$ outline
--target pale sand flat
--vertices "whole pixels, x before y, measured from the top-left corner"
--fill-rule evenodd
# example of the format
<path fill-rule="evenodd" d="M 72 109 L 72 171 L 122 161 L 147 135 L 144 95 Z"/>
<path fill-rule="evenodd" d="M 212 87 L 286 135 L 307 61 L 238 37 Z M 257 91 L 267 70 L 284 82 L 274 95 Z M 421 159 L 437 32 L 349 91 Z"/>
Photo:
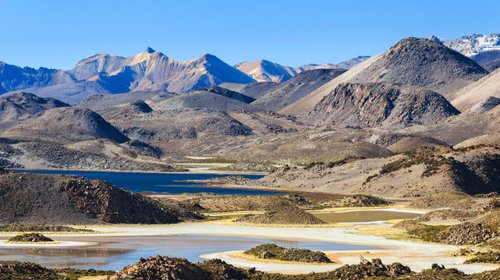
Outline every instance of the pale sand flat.
<path fill-rule="evenodd" d="M 296 240 L 329 242 L 373 246 L 381 249 L 375 250 L 345 252 L 347 251 L 329 252 L 335 256 L 344 264 L 358 264 L 360 255 L 370 258 L 375 257 L 380 257 L 384 263 L 400 262 L 409 266 L 412 270 L 417 271 L 430 268 L 433 263 L 442 264 L 449 268 L 457 268 L 469 274 L 498 268 L 500 265 L 486 264 L 463 264 L 465 257 L 451 257 L 450 252 L 458 250 L 461 246 L 448 245 L 433 243 L 418 242 L 409 240 L 394 240 L 380 236 L 355 234 L 350 232 L 356 227 L 337 228 L 333 227 L 318 227 L 314 228 L 300 227 L 256 227 L 241 225 L 233 225 L 202 223 L 182 223 L 171 225 L 109 225 L 101 226 L 91 225 L 86 227 L 100 232 L 95 234 L 88 234 L 84 236 L 154 236 L 183 235 L 216 236 L 229 236 L 263 238 L 268 238 L 282 240 Z M 283 272 L 291 271 L 279 265 L 270 264 L 262 265 L 257 265 L 225 256 L 226 252 L 216 252 L 207 255 L 219 254 L 217 256 L 228 262 L 239 266 L 250 267 L 256 267 L 264 271 Z M 323 265 L 317 266 L 308 264 L 304 267 L 300 266 L 294 270 L 298 273 L 325 271 Z"/>
<path fill-rule="evenodd" d="M 99 244 L 95 242 L 87 242 L 65 241 L 56 241 L 52 243 L 10 243 L 6 241 L 8 240 L 0 240 L 0 248 L 55 248 L 60 247 L 74 247 L 93 246 Z"/>

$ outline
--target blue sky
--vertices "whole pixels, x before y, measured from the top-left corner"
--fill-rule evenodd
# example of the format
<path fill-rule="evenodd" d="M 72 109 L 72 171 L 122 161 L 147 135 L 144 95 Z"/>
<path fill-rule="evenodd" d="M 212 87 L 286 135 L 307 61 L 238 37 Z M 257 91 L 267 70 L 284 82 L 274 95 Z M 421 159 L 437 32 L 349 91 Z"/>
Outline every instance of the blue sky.
<path fill-rule="evenodd" d="M 176 1 L 89 0 L 82 1 L 74 0 L 0 0 L 0 61 L 23 66 L 70 69 L 81 59 L 97 53 L 107 53 L 126 56 L 141 52 L 150 46 L 176 59 L 189 60 L 205 53 L 211 53 L 231 64 L 246 60 L 268 59 L 286 65 L 296 66 L 308 63 L 334 63 L 360 55 L 372 55 L 384 50 L 402 38 L 410 36 L 425 37 L 436 35 L 446 38 L 453 38 L 476 32 L 486 34 L 500 32 L 500 1 L 424 0 L 315 0 L 300 1 L 290 0 L 243 1 L 233 0 L 180 0 Z"/>

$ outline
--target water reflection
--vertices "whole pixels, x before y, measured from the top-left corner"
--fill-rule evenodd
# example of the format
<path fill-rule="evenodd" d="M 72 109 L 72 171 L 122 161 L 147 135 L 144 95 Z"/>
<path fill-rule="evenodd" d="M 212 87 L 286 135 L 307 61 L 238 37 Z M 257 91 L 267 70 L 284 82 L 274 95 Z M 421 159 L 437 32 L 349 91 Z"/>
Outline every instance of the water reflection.
<path fill-rule="evenodd" d="M 145 237 L 82 237 L 74 238 L 62 237 L 57 240 L 65 240 L 98 242 L 98 245 L 74 248 L 48 248 L 26 249 L 12 248 L 0 249 L 0 260 L 11 260 L 35 262 L 48 267 L 69 267 L 85 269 L 91 268 L 108 270 L 117 270 L 137 261 L 142 257 L 162 255 L 185 258 L 193 262 L 202 260 L 199 256 L 203 254 L 222 251 L 245 250 L 264 243 L 275 243 L 282 246 L 305 248 L 313 250 L 365 250 L 372 249 L 372 247 L 324 242 L 289 241 L 258 238 L 229 237 L 217 236 L 167 236 Z"/>

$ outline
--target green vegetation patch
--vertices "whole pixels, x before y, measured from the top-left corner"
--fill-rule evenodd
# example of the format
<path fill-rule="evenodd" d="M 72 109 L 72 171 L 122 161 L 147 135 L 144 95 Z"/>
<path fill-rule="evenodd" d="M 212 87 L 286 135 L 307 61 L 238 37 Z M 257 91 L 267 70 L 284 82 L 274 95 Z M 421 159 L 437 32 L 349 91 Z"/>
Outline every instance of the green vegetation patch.
<path fill-rule="evenodd" d="M 27 234 L 23 234 L 15 236 L 9 239 L 8 238 L 8 242 L 14 242 L 33 243 L 53 242 L 54 242 L 54 240 L 43 235 L 38 233 L 25 233 Z"/>
<path fill-rule="evenodd" d="M 416 237 L 425 241 L 432 242 L 441 242 L 445 239 L 447 232 L 448 231 L 450 227 L 445 225 L 435 225 L 437 226 L 424 225 L 420 224 L 423 226 L 419 226 L 412 229 L 408 231 L 408 234 L 414 237 Z"/>
<path fill-rule="evenodd" d="M 263 244 L 246 251 L 243 253 L 250 255 L 260 258 L 265 259 L 273 259 L 285 261 L 303 262 L 318 263 L 332 263 L 332 261 L 327 257 L 325 253 L 318 251 L 313 251 L 306 249 L 291 248 L 287 248 L 281 247 L 275 244 Z"/>
<path fill-rule="evenodd" d="M 52 225 L 34 225 L 12 224 L 6 224 L 4 225 L 0 225 L 0 231 L 7 232 L 94 232 L 93 230 L 87 229 L 79 229 L 71 227 L 66 226 Z"/>
<path fill-rule="evenodd" d="M 465 261 L 466 264 L 475 263 L 492 263 L 496 264 L 500 263 L 500 252 L 496 251 L 488 251 L 486 252 L 480 252 L 474 253 L 474 257 L 471 258 Z"/>
<path fill-rule="evenodd" d="M 432 175 L 437 172 L 442 165 L 450 164 L 455 160 L 452 158 L 447 158 L 440 154 L 435 149 L 431 148 L 422 148 L 415 151 L 405 153 L 406 157 L 383 165 L 379 173 L 381 175 L 390 173 L 401 169 L 408 168 L 414 165 L 423 164 L 425 165 L 425 169 L 421 176 L 427 177 Z"/>
<path fill-rule="evenodd" d="M 39 280 L 77 280 L 85 276 L 92 276 L 111 275 L 115 274 L 115 271 L 101 271 L 92 269 L 88 270 L 82 270 L 66 268 L 62 269 L 49 269 L 33 263 L 29 263 L 10 261 L 0 261 L 0 280 L 24 280 L 28 279 Z"/>
<path fill-rule="evenodd" d="M 335 161 L 324 162 L 322 161 L 314 161 L 307 163 L 304 167 L 304 169 L 308 170 L 314 168 L 314 167 L 327 168 L 333 168 L 339 166 L 341 166 L 347 163 L 358 160 L 367 159 L 364 157 L 349 157 Z"/>

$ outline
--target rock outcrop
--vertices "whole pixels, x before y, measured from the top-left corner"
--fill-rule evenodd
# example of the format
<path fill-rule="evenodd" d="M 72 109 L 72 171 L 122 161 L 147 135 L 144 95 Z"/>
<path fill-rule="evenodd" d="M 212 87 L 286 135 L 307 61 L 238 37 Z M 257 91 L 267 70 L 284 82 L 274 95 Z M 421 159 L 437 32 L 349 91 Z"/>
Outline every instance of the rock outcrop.
<path fill-rule="evenodd" d="M 406 127 L 404 126 L 433 124 L 443 120 L 448 117 L 461 113 L 451 105 L 444 97 L 437 93 L 423 88 L 379 83 L 370 83 L 358 84 L 347 83 L 341 84 L 322 100 L 307 116 L 306 120 L 314 124 L 329 125 L 338 125 L 352 127 L 364 127 L 387 126 Z"/>
<path fill-rule="evenodd" d="M 123 190 L 98 180 L 90 180 L 71 176 L 49 175 L 40 175 L 25 173 L 14 173 L 0 175 L 0 223 L 29 223 L 76 224 L 115 223 L 146 224 L 158 224 L 175 223 L 180 221 L 176 214 L 165 210 L 160 204 L 140 195 Z"/>

